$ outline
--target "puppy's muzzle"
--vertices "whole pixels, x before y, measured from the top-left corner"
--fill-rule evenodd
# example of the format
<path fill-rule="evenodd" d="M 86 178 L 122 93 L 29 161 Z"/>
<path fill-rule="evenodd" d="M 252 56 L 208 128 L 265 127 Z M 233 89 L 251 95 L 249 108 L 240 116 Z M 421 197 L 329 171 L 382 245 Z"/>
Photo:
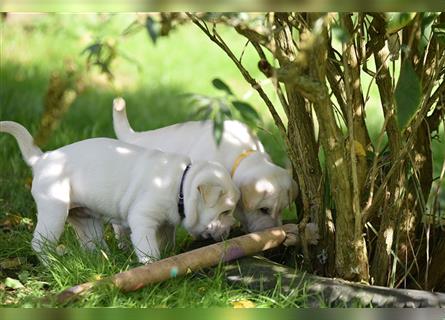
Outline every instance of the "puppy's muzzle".
<path fill-rule="evenodd" d="M 206 230 L 200 235 L 207 240 L 210 236 L 211 237 L 216 241 L 220 241 L 225 239 L 229 237 L 231 227 L 235 222 L 234 218 L 230 216 L 220 219 L 216 219 L 207 225 Z"/>

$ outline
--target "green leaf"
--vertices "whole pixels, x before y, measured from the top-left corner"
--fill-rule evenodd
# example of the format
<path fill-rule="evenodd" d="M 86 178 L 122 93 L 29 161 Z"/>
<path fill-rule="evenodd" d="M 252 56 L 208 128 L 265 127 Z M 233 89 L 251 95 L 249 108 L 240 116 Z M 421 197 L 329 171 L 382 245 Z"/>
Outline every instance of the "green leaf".
<path fill-rule="evenodd" d="M 193 113 L 192 117 L 198 119 L 203 120 L 208 119 L 210 114 L 211 114 L 212 110 L 211 106 L 204 106 L 200 108 Z"/>
<path fill-rule="evenodd" d="M 213 133 L 217 146 L 219 146 L 221 142 L 224 128 L 224 122 L 223 115 L 221 112 L 217 112 L 215 115 L 213 122 Z"/>
<path fill-rule="evenodd" d="M 219 109 L 220 107 L 220 112 L 227 118 L 232 118 L 232 113 L 227 102 L 228 101 L 226 101 L 222 99 L 218 99 Z"/>
<path fill-rule="evenodd" d="M 148 16 L 146 19 L 145 27 L 153 43 L 156 44 L 156 41 L 158 37 L 158 32 L 155 27 L 155 22 L 152 17 Z"/>
<path fill-rule="evenodd" d="M 445 23 L 443 23 L 433 24 L 432 29 L 433 33 L 437 40 L 439 42 L 444 45 L 445 45 Z"/>
<path fill-rule="evenodd" d="M 103 44 L 99 42 L 97 42 L 88 46 L 82 50 L 81 54 L 86 54 L 87 52 L 88 56 L 87 59 L 90 60 L 91 60 L 93 56 L 99 56 L 103 46 Z"/>
<path fill-rule="evenodd" d="M 201 107 L 206 106 L 204 107 L 211 106 L 214 102 L 214 98 L 202 95 L 194 94 L 193 94 L 189 96 L 191 104 L 192 104 L 198 107 Z"/>
<path fill-rule="evenodd" d="M 10 288 L 15 289 L 24 288 L 23 284 L 18 280 L 8 277 L 7 277 L 4 282 L 5 286 Z"/>
<path fill-rule="evenodd" d="M 403 28 L 411 22 L 414 18 L 416 14 L 417 13 L 412 13 L 394 12 L 392 13 L 387 13 L 387 21 L 386 30 L 388 34 L 391 34 L 397 32 Z"/>
<path fill-rule="evenodd" d="M 212 80 L 212 83 L 215 88 L 219 90 L 225 91 L 228 95 L 233 95 L 233 93 L 228 85 L 220 79 L 218 78 L 216 78 Z"/>
<path fill-rule="evenodd" d="M 334 25 L 331 30 L 333 38 L 334 38 L 343 43 L 345 43 L 350 39 L 350 35 L 347 31 L 347 30 L 342 27 L 338 25 Z"/>
<path fill-rule="evenodd" d="M 260 116 L 254 108 L 249 104 L 245 102 L 237 100 L 233 100 L 235 101 L 232 101 L 233 106 L 238 110 L 242 118 L 247 122 L 251 124 L 256 124 L 257 122 L 261 122 L 261 118 Z"/>
<path fill-rule="evenodd" d="M 405 61 L 402 65 L 398 81 L 396 86 L 395 93 L 395 98 L 397 110 L 397 115 L 399 126 L 402 129 L 408 124 L 412 117 L 415 113 L 420 103 L 421 95 L 421 83 L 410 62 Z"/>
<path fill-rule="evenodd" d="M 425 29 L 429 27 L 436 18 L 438 15 L 439 14 L 432 12 L 434 13 L 428 12 L 430 13 L 422 13 L 421 26 L 422 33 L 424 33 Z"/>
<path fill-rule="evenodd" d="M 428 45 L 429 41 L 432 31 L 432 25 L 433 21 L 437 18 L 438 14 L 436 13 L 427 13 L 423 12 L 425 13 L 421 13 L 421 35 L 417 44 L 417 49 L 421 55 L 423 54 L 425 50 Z"/>

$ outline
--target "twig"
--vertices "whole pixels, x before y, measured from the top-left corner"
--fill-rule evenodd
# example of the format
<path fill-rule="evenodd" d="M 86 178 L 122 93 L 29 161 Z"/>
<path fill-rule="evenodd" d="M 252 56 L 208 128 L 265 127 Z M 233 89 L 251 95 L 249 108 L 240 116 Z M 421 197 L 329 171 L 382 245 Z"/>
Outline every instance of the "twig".
<path fill-rule="evenodd" d="M 375 148 L 375 151 L 373 161 L 369 178 L 370 178 L 370 187 L 369 196 L 366 205 L 363 210 L 363 213 L 369 212 L 368 211 L 370 206 L 372 205 L 374 196 L 374 190 L 375 182 L 377 174 L 377 165 L 378 159 L 380 155 L 380 148 L 383 141 L 384 135 L 386 131 L 386 127 L 388 122 L 389 117 L 385 117 L 384 123 L 377 139 L 377 144 Z M 368 217 L 363 214 L 362 216 L 362 222 L 364 226 L 368 221 Z"/>

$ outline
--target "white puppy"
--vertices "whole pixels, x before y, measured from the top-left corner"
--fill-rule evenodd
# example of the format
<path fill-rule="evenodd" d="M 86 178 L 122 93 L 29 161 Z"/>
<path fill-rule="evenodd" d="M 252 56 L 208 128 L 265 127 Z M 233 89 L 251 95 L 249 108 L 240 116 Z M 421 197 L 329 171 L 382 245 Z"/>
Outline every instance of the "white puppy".
<path fill-rule="evenodd" d="M 38 213 L 38 220 L 32 243 L 34 250 L 40 254 L 46 241 L 56 243 L 61 235 L 66 219 L 72 224 L 83 246 L 94 249 L 96 243 L 103 241 L 103 222 L 111 222 L 131 229 L 131 240 L 136 250 L 139 261 L 145 263 L 160 257 L 160 246 L 155 233 L 164 232 L 181 223 L 191 235 L 209 234 L 217 240 L 227 234 L 234 219 L 230 217 L 239 198 L 239 192 L 225 169 L 217 163 L 203 162 L 196 162 L 190 165 L 189 157 L 166 153 L 156 150 L 148 150 L 113 139 L 104 138 L 88 139 L 44 153 L 34 145 L 32 137 L 24 127 L 15 122 L 3 121 L 0 125 L 0 131 L 9 133 L 16 138 L 24 159 L 32 168 L 33 173 L 32 194 L 36 202 Z M 179 216 L 183 209 L 183 217 Z"/>
<path fill-rule="evenodd" d="M 187 122 L 145 132 L 134 132 L 130 126 L 126 115 L 125 104 L 123 98 L 116 98 L 113 103 L 113 119 L 115 133 L 119 140 L 149 149 L 159 149 L 163 151 L 180 153 L 189 156 L 193 161 L 200 160 L 209 160 L 221 163 L 232 175 L 235 183 L 241 191 L 241 200 L 234 215 L 241 221 L 245 229 L 250 232 L 281 225 L 282 219 L 281 213 L 284 208 L 289 206 L 296 197 L 298 188 L 288 171 L 272 163 L 262 144 L 250 131 L 247 126 L 237 121 L 224 121 L 224 131 L 220 145 L 216 145 L 213 135 L 213 121 Z"/>

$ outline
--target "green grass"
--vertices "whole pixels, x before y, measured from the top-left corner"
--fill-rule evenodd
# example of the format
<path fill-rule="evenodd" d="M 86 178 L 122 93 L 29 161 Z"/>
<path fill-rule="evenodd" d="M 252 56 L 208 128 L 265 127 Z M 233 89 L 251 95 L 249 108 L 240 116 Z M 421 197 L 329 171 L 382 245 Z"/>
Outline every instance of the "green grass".
<path fill-rule="evenodd" d="M 115 77 L 114 84 L 108 84 L 96 69 L 85 71 L 85 57 L 80 53 L 96 37 L 116 37 L 132 20 L 134 15 L 75 15 L 63 14 L 39 17 L 32 21 L 12 21 L 1 24 L 0 120 L 19 121 L 33 133 L 37 131 L 43 109 L 43 100 L 52 72 L 63 72 L 68 59 L 86 75 L 86 88 L 77 98 L 43 149 L 51 150 L 76 141 L 98 136 L 114 137 L 111 119 L 111 103 L 114 96 L 121 95 L 126 99 L 130 121 L 136 130 L 152 129 L 190 119 L 191 109 L 182 96 L 186 92 L 215 95 L 221 94 L 211 86 L 211 80 L 216 77 L 223 79 L 240 98 L 251 89 L 243 80 L 239 72 L 222 52 L 192 25 L 182 27 L 153 45 L 145 32 L 126 38 L 118 38 L 118 49 L 139 62 L 141 68 L 123 58 L 117 58 L 112 67 Z M 105 234 L 111 251 L 88 253 L 80 249 L 72 230 L 68 225 L 61 240 L 68 252 L 64 255 L 52 254 L 53 260 L 49 268 L 40 265 L 30 246 L 36 209 L 29 188 L 31 172 L 22 159 L 15 141 L 8 135 L 0 135 L 0 263 L 21 256 L 21 263 L 15 267 L 0 268 L 0 305 L 20 307 L 37 305 L 36 298 L 60 291 L 70 286 L 125 270 L 138 265 L 132 252 L 119 250 L 110 230 Z M 250 300 L 260 307 L 305 307 L 307 297 L 303 290 L 288 296 L 282 293 L 278 283 L 275 291 L 253 292 L 243 286 L 232 287 L 223 280 L 223 272 L 217 267 L 213 276 L 199 273 L 168 281 L 133 293 L 124 294 L 110 288 L 104 288 L 75 303 L 74 306 L 170 307 L 189 307 L 230 306 L 236 300 Z M 287 162 L 282 141 L 265 106 L 254 92 L 248 99 L 263 117 L 265 129 L 257 132 L 276 164 L 283 165 Z M 367 118 L 372 135 L 377 135 L 383 122 L 377 112 L 379 105 L 375 90 L 371 94 Z M 245 45 L 231 30 L 223 30 L 222 34 L 239 56 Z M 254 76 L 261 78 L 256 66 L 257 61 L 249 45 L 245 51 L 243 61 Z M 433 142 L 436 177 L 443 160 L 444 140 L 442 131 L 442 140 Z M 1 285 L 7 277 L 18 279 L 24 284 L 24 288 L 12 290 Z M 177 251 L 190 241 L 183 230 L 178 238 Z M 5 224 L 12 216 L 19 216 L 10 228 Z M 267 85 L 266 90 L 276 102 L 271 85 Z"/>
<path fill-rule="evenodd" d="M 43 110 L 43 100 L 52 72 L 62 72 L 68 59 L 87 75 L 87 87 L 77 98 L 43 149 L 51 150 L 76 141 L 98 136 L 114 137 L 111 118 L 111 101 L 117 95 L 123 95 L 127 101 L 129 118 L 135 129 L 142 130 L 156 128 L 189 119 L 192 111 L 181 95 L 189 92 L 212 95 L 221 94 L 210 85 L 213 77 L 219 77 L 229 84 L 237 95 L 241 96 L 249 90 L 232 63 L 192 25 L 183 27 L 153 45 L 145 32 L 118 41 L 118 48 L 141 63 L 140 71 L 133 63 L 119 57 L 112 65 L 116 80 L 112 86 L 106 83 L 96 69 L 85 71 L 85 57 L 80 54 L 95 36 L 106 37 L 118 35 L 133 19 L 132 15 L 103 16 L 53 15 L 26 21 L 2 23 L 2 34 L 0 107 L 0 119 L 18 121 L 28 128 L 31 133 L 36 133 Z M 8 277 L 20 280 L 25 288 L 14 290 L 0 286 L 0 306 L 38 306 L 38 298 L 76 284 L 116 273 L 137 265 L 136 258 L 129 252 L 118 249 L 110 230 L 105 234 L 111 251 L 88 253 L 80 249 L 71 227 L 67 226 L 60 242 L 66 246 L 67 253 L 62 256 L 52 253 L 52 262 L 48 268 L 39 263 L 30 246 L 36 210 L 29 188 L 31 172 L 22 159 L 15 141 L 8 135 L 0 135 L 0 262 L 6 263 L 17 257 L 21 258 L 19 266 L 0 269 L 0 284 Z M 232 287 L 223 281 L 221 269 L 211 276 L 200 273 L 168 281 L 127 295 L 107 287 L 73 304 L 79 306 L 171 307 L 210 306 L 231 306 L 232 301 L 249 299 L 257 306 L 274 307 L 303 306 L 305 294 L 290 296 L 282 295 L 279 290 L 259 293 L 240 287 Z M 248 101 L 257 106 L 265 121 L 266 131 L 258 132 L 274 160 L 280 164 L 286 163 L 283 145 L 264 106 L 253 94 Z M 243 60 L 256 75 L 256 61 L 248 49 Z M 244 45 L 225 29 L 224 34 L 240 52 Z M 178 238 L 177 251 L 190 240 L 182 229 Z M 10 227 L 3 225 L 14 216 L 20 217 Z"/>

